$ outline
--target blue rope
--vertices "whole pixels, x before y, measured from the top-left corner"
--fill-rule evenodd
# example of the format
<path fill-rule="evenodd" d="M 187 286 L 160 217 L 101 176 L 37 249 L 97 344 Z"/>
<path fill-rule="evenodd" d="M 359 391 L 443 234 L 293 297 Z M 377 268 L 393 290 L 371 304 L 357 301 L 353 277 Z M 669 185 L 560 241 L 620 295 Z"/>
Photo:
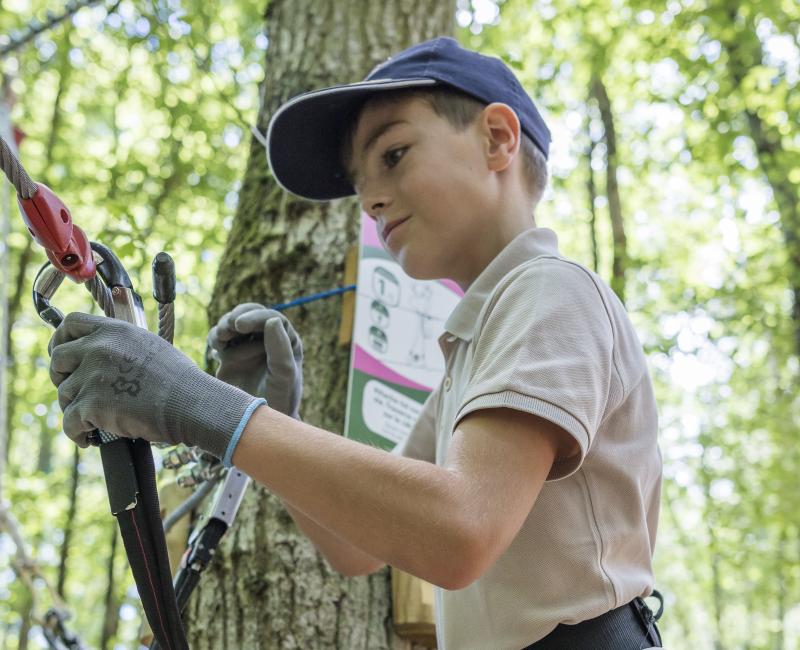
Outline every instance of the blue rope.
<path fill-rule="evenodd" d="M 289 302 L 275 305 L 271 305 L 271 309 L 278 311 L 282 311 L 289 308 L 321 299 L 345 293 L 349 291 L 353 291 L 357 288 L 355 284 L 351 284 L 346 286 L 331 290 L 311 295 L 298 298 Z"/>

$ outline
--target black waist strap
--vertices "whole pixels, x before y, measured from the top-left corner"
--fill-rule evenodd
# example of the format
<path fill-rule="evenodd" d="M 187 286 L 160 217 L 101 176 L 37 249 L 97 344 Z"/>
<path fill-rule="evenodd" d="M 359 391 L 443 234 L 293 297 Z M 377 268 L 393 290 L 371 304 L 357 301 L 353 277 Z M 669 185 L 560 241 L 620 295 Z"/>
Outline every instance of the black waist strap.
<path fill-rule="evenodd" d="M 595 618 L 573 625 L 560 624 L 544 638 L 522 650 L 639 650 L 652 647 L 662 647 L 660 635 L 655 623 L 656 618 L 643 599 L 637 598 L 627 604 Z M 663 599 L 658 592 L 654 590 L 653 595 L 661 601 L 662 605 L 658 613 L 659 618 L 663 607 Z"/>

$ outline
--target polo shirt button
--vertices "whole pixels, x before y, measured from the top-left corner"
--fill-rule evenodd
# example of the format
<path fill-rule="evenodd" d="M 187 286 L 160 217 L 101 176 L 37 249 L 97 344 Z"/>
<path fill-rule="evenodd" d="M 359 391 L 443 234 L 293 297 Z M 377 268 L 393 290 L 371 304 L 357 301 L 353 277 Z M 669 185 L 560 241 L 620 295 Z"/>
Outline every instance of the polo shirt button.
<path fill-rule="evenodd" d="M 451 376 L 447 376 L 444 381 L 444 389 L 448 392 L 452 384 Z"/>

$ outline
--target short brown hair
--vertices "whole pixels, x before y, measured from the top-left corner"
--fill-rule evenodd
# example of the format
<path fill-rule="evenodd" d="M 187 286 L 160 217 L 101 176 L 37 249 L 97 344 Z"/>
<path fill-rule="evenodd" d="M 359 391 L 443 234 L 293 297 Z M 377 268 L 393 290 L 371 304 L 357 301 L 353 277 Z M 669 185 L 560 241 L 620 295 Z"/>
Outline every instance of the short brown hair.
<path fill-rule="evenodd" d="M 393 90 L 374 95 L 361 104 L 346 117 L 347 124 L 344 130 L 341 148 L 342 158 L 347 170 L 352 156 L 352 140 L 361 114 L 367 105 L 374 106 L 411 98 L 418 98 L 427 102 L 434 112 L 457 130 L 462 131 L 471 125 L 486 105 L 467 94 L 447 86 L 438 86 L 430 88 L 420 88 Z M 524 131 L 520 143 L 525 178 L 535 207 L 541 199 L 547 186 L 548 177 L 547 162 L 544 155 Z"/>

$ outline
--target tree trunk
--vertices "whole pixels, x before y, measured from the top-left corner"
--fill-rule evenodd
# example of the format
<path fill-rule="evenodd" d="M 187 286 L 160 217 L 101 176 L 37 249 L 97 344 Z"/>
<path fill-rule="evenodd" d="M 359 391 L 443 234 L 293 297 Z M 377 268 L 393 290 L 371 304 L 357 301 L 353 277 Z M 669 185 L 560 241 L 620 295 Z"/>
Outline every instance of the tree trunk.
<path fill-rule="evenodd" d="M 18 635 L 18 650 L 27 650 L 29 640 L 29 636 L 32 626 L 31 616 L 33 612 L 33 601 L 30 593 L 26 593 L 20 607 L 20 625 Z"/>
<path fill-rule="evenodd" d="M 723 623 L 725 605 L 725 594 L 721 579 L 724 568 L 717 531 L 716 518 L 713 508 L 713 498 L 711 494 L 712 474 L 707 462 L 707 454 L 710 444 L 706 436 L 701 436 L 701 443 L 704 449 L 700 461 L 699 475 L 700 485 L 704 493 L 703 519 L 705 524 L 710 558 L 711 582 L 711 596 L 712 614 L 714 625 L 714 650 L 724 650 L 725 637 Z"/>
<path fill-rule="evenodd" d="M 37 460 L 37 473 L 44 474 L 51 473 L 52 467 L 53 443 L 54 437 L 51 430 L 46 426 L 41 426 L 39 436 L 39 446 Z"/>
<path fill-rule="evenodd" d="M 664 487 L 662 498 L 665 513 L 669 518 L 678 542 L 676 548 L 687 552 L 687 556 L 695 546 L 688 533 L 684 530 L 680 515 L 676 513 L 674 503 L 680 500 L 680 494 L 678 500 L 672 496 L 672 486 L 679 489 L 675 483 L 667 483 Z M 683 597 L 676 598 L 670 611 L 670 619 L 676 627 L 680 628 L 682 632 L 681 641 L 688 647 L 697 647 L 695 629 L 692 623 L 691 617 Z M 687 564 L 686 556 L 682 556 L 679 561 L 684 560 Z"/>
<path fill-rule="evenodd" d="M 107 650 L 112 639 L 116 634 L 119 622 L 119 604 L 116 589 L 116 584 L 114 567 L 119 535 L 116 519 L 111 526 L 111 540 L 109 557 L 107 565 L 107 585 L 104 606 L 104 612 L 100 645 L 101 650 Z"/>
<path fill-rule="evenodd" d="M 190 605 L 189 642 L 195 650 L 226 648 L 309 648 L 376 649 L 404 647 L 390 625 L 390 585 L 387 571 L 365 578 L 347 579 L 332 571 L 293 524 L 279 501 L 257 485 L 247 493 L 234 528 L 229 532 Z M 346 252 L 357 240 L 359 209 L 353 200 L 316 204 L 294 199 L 279 188 L 267 170 L 263 147 L 253 140 L 237 209 L 208 313 L 211 322 L 239 302 L 252 301 L 271 304 L 341 285 Z M 398 0 L 376 3 L 351 0 L 270 0 L 265 16 L 269 43 L 257 128 L 264 134 L 270 117 L 281 103 L 302 91 L 362 79 L 371 68 L 389 55 L 413 43 L 452 31 L 455 3 L 432 0 L 413 2 Z M 337 344 L 337 327 L 341 314 L 341 298 L 333 298 L 300 307 L 288 314 L 304 340 L 305 358 L 304 420 L 335 432 L 342 431 L 350 352 Z"/>
<path fill-rule="evenodd" d="M 67 572 L 67 566 L 72 537 L 75 526 L 75 522 L 77 509 L 77 492 L 80 479 L 79 465 L 80 463 L 80 448 L 75 445 L 73 459 L 73 467 L 71 479 L 70 499 L 66 523 L 64 530 L 64 538 L 61 546 L 57 585 L 56 589 L 59 595 L 66 600 L 65 587 Z"/>
<path fill-rule="evenodd" d="M 800 356 L 800 184 L 792 180 L 790 172 L 800 164 L 800 156 L 790 147 L 784 147 L 784 138 L 777 127 L 769 125 L 762 117 L 761 111 L 752 106 L 745 106 L 744 111 L 749 135 L 755 145 L 759 164 L 773 192 L 774 199 L 777 206 L 789 264 L 787 276 L 793 299 L 791 315 L 794 333 L 794 353 Z M 721 32 L 723 36 L 720 41 L 727 55 L 727 68 L 735 88 L 740 88 L 746 76 L 754 66 L 761 65 L 764 59 L 763 47 L 757 34 L 752 16 L 743 15 L 735 4 L 728 9 L 729 29 Z"/>
<path fill-rule="evenodd" d="M 592 81 L 592 93 L 597 101 L 604 129 L 604 139 L 606 146 L 606 192 L 613 236 L 613 254 L 611 287 L 623 303 L 625 299 L 625 278 L 627 267 L 627 241 L 624 227 L 621 203 L 617 179 L 617 154 L 616 135 L 611 104 L 604 84 L 600 76 L 595 76 Z"/>
<path fill-rule="evenodd" d="M 788 592 L 787 585 L 787 567 L 786 549 L 788 538 L 786 523 L 781 524 L 778 542 L 778 551 L 775 562 L 775 573 L 777 577 L 778 585 L 778 589 L 776 609 L 776 615 L 777 625 L 775 631 L 774 646 L 775 650 L 784 650 Z"/>
<path fill-rule="evenodd" d="M 586 154 L 587 166 L 587 187 L 588 197 L 590 242 L 592 258 L 592 270 L 597 274 L 599 267 L 598 244 L 597 246 L 596 206 L 597 192 L 595 184 L 594 171 L 592 164 L 596 144 L 592 136 L 590 127 L 591 117 L 587 118 L 587 132 L 589 143 Z"/>

